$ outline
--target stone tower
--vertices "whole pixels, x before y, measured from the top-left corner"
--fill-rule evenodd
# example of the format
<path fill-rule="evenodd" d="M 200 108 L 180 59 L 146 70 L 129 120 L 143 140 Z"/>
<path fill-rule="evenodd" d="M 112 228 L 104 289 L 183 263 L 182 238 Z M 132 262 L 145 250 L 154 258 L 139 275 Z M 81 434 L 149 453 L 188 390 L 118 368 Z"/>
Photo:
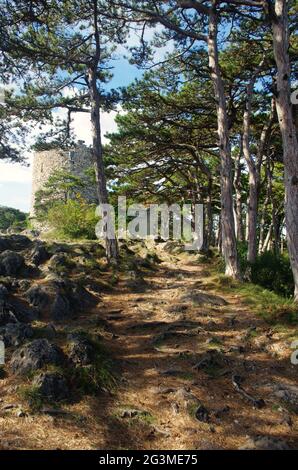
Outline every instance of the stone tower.
<path fill-rule="evenodd" d="M 34 207 L 36 194 L 45 184 L 53 173 L 58 170 L 63 170 L 74 175 L 84 178 L 85 174 L 84 172 L 92 166 L 92 152 L 81 140 L 76 147 L 68 150 L 54 149 L 43 151 L 39 151 L 35 152 L 33 162 L 32 187 L 31 205 L 30 216 L 34 218 Z M 94 186 L 85 188 L 81 191 L 84 197 L 91 202 L 97 202 L 97 197 L 96 188 Z"/>

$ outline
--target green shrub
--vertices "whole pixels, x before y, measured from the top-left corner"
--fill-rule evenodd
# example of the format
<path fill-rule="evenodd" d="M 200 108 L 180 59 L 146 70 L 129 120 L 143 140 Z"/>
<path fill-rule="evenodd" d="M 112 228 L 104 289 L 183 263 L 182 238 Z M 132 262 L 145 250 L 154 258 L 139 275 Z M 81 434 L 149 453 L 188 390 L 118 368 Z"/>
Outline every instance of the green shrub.
<path fill-rule="evenodd" d="M 271 252 L 267 252 L 257 257 L 256 262 L 251 267 L 251 278 L 252 282 L 275 292 L 286 297 L 292 296 L 294 291 L 294 283 L 289 258 L 285 255 L 276 255 Z"/>
<path fill-rule="evenodd" d="M 8 207 L 0 206 L 0 230 L 5 230 L 11 228 L 18 230 L 22 230 L 27 227 L 26 226 L 26 220 L 27 214 L 17 209 Z"/>
<path fill-rule="evenodd" d="M 45 402 L 44 398 L 40 393 L 38 387 L 30 385 L 23 385 L 19 388 L 18 393 L 19 397 L 23 400 L 27 402 L 30 408 L 33 412 L 38 411 L 41 409 Z"/>
<path fill-rule="evenodd" d="M 263 314 L 264 319 L 270 323 L 275 324 L 281 324 L 298 325 L 298 308 L 297 304 L 291 304 L 283 303 L 285 304 L 280 304 L 268 306 L 266 310 Z"/>
<path fill-rule="evenodd" d="M 248 266 L 247 258 L 248 246 L 247 242 L 243 241 L 244 242 L 239 242 L 238 240 L 237 244 L 237 248 L 238 258 L 240 266 L 242 272 L 245 272 Z"/>
<path fill-rule="evenodd" d="M 57 235 L 65 238 L 76 239 L 96 239 L 95 231 L 95 227 L 98 221 L 98 218 L 95 214 L 95 205 L 91 205 L 80 199 L 70 200 L 66 202 L 56 202 L 49 210 L 47 216 L 47 221 L 52 228 L 56 231 Z"/>
<path fill-rule="evenodd" d="M 247 260 L 247 253 L 248 247 L 247 242 L 238 242 L 237 245 L 238 256 L 242 273 L 246 273 L 248 269 L 250 273 L 250 281 L 285 297 L 292 297 L 294 290 L 294 284 L 292 272 L 289 259 L 287 255 L 278 255 L 269 251 L 258 256 L 254 264 L 249 264 Z"/>

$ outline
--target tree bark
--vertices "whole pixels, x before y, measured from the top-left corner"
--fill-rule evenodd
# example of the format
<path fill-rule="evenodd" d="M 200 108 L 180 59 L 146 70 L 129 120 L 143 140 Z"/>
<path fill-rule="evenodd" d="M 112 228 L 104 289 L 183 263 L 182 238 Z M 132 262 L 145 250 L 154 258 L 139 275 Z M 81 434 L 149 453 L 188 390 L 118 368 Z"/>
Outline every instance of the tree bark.
<path fill-rule="evenodd" d="M 274 236 L 273 241 L 273 246 L 275 255 L 279 255 L 280 251 L 280 218 L 278 217 L 278 213 L 276 205 L 276 203 L 273 199 L 272 204 L 272 216 L 273 232 Z"/>
<path fill-rule="evenodd" d="M 108 204 L 109 200 L 108 196 L 104 165 L 103 156 L 103 149 L 101 135 L 100 104 L 100 94 L 97 83 L 98 68 L 100 63 L 101 55 L 100 36 L 98 28 L 98 23 L 97 0 L 94 0 L 93 2 L 94 12 L 93 10 L 94 22 L 95 53 L 88 71 L 88 84 L 90 100 L 91 114 L 92 142 L 94 163 L 97 186 L 98 199 L 100 204 Z M 117 260 L 118 256 L 118 246 L 116 238 L 109 237 L 109 233 L 105 233 L 105 241 L 106 255 L 108 260 Z M 106 213 L 106 220 L 110 217 L 110 213 Z M 111 227 L 113 221 L 111 221 Z"/>
<path fill-rule="evenodd" d="M 243 242 L 244 240 L 244 227 L 243 223 L 242 204 L 242 195 L 241 172 L 241 160 L 243 152 L 243 139 L 241 134 L 240 139 L 240 148 L 235 160 L 234 186 L 235 190 L 235 196 L 236 198 L 235 202 L 236 224 L 236 233 L 238 241 Z"/>
<path fill-rule="evenodd" d="M 257 221 L 258 199 L 258 178 L 257 169 L 250 150 L 250 133 L 251 111 L 251 104 L 255 79 L 255 75 L 250 81 L 247 87 L 247 92 L 245 109 L 243 117 L 243 152 L 249 171 L 249 193 L 247 207 L 248 205 L 248 217 L 247 221 L 248 227 L 247 226 L 248 234 L 248 250 L 247 259 L 249 263 L 254 263 L 257 255 Z"/>
<path fill-rule="evenodd" d="M 207 195 L 206 204 L 207 225 L 206 230 L 206 235 L 208 247 L 208 250 L 212 244 L 213 240 L 213 223 L 212 202 L 212 180 L 211 177 L 208 181 Z"/>
<path fill-rule="evenodd" d="M 265 228 L 266 218 L 267 212 L 271 197 L 272 187 L 272 173 L 270 168 L 270 164 L 269 157 L 267 159 L 266 166 L 266 170 L 265 174 L 266 180 L 266 194 L 262 209 L 260 224 L 259 246 L 258 253 L 260 254 L 264 252 L 265 234 Z"/>
<path fill-rule="evenodd" d="M 252 107 L 253 90 L 258 71 L 257 71 L 251 79 L 247 87 L 246 104 L 243 119 L 243 153 L 248 166 L 249 176 L 249 193 L 247 205 L 248 209 L 247 214 L 247 232 L 248 250 L 247 259 L 250 263 L 254 263 L 256 259 L 258 249 L 257 246 L 257 234 L 258 212 L 260 177 L 261 167 L 264 154 L 267 150 L 267 146 L 270 138 L 271 130 L 274 119 L 275 111 L 275 101 L 272 99 L 271 106 L 271 110 L 269 119 L 265 124 L 262 130 L 257 151 L 256 162 L 253 158 L 250 149 L 250 130 Z"/>
<path fill-rule="evenodd" d="M 273 43 L 274 55 L 277 67 L 277 89 L 276 104 L 277 112 L 283 143 L 283 156 L 285 171 L 285 212 L 288 250 L 295 284 L 294 298 L 298 303 L 298 146 L 297 137 L 290 98 L 291 93 L 290 84 L 290 64 L 288 52 L 289 47 L 288 28 L 288 8 L 286 0 L 275 0 L 274 11 L 271 11 L 272 26 L 273 32 Z"/>
<path fill-rule="evenodd" d="M 221 255 L 223 254 L 222 251 L 222 230 L 221 217 L 221 213 L 219 216 L 218 222 L 217 235 L 217 239 L 216 241 L 218 250 Z"/>
<path fill-rule="evenodd" d="M 267 235 L 265 239 L 264 244 L 262 249 L 262 253 L 263 253 L 269 250 L 271 243 L 272 234 L 273 230 L 273 223 L 271 223 L 268 230 Z"/>
<path fill-rule="evenodd" d="M 225 271 L 226 275 L 236 278 L 240 278 L 240 271 L 238 262 L 233 207 L 233 189 L 231 152 L 229 138 L 228 120 L 224 87 L 223 81 L 219 64 L 217 37 L 217 30 L 218 32 L 216 6 L 213 6 L 210 11 L 209 20 L 208 48 L 209 60 L 209 66 L 211 70 L 211 76 L 215 92 L 217 111 L 218 131 L 221 162 L 221 228 L 222 250 L 225 261 Z"/>

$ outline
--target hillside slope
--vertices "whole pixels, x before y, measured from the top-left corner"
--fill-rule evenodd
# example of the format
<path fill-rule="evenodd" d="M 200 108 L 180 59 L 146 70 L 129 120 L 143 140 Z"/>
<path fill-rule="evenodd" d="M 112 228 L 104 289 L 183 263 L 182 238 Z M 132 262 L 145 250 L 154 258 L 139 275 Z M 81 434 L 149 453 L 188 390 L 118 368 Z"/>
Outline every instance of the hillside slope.
<path fill-rule="evenodd" d="M 7 361 L 0 380 L 0 449 L 185 449 L 298 448 L 298 406 L 297 367 L 290 363 L 291 342 L 297 333 L 294 327 L 271 326 L 254 313 L 239 294 L 225 289 L 221 292 L 213 281 L 209 266 L 196 256 L 169 249 L 169 243 L 148 248 L 145 244 L 123 245 L 121 270 L 116 272 L 104 264 L 102 248 L 98 243 L 80 244 L 45 244 L 6 237 L 0 244 L 23 257 L 24 261 L 17 272 L 9 275 L 2 272 L 2 300 L 1 333 L 7 335 L 4 313 L 13 311 L 16 317 L 21 312 L 24 317 L 15 320 L 32 328 L 31 332 L 17 337 L 16 343 L 7 347 Z M 59 350 L 59 355 L 45 360 L 44 349 L 39 362 L 32 361 L 32 342 L 41 339 Z M 37 245 L 44 255 L 34 261 Z M 47 295 L 45 303 L 41 302 L 42 293 Z M 58 395 L 53 398 L 53 386 Z"/>

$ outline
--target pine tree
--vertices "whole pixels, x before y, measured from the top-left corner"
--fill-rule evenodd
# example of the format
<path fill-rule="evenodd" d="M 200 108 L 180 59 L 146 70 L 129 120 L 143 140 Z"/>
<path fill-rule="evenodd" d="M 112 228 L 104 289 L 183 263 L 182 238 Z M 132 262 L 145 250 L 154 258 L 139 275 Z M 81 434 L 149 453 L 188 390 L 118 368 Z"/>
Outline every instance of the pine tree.
<path fill-rule="evenodd" d="M 14 30 L 14 36 L 12 41 L 17 47 L 15 58 L 20 56 L 31 65 L 33 76 L 29 76 L 24 85 L 24 94 L 19 98 L 18 106 L 22 109 L 31 109 L 45 118 L 45 113 L 50 113 L 55 109 L 65 109 L 67 113 L 59 142 L 67 142 L 71 136 L 71 118 L 73 112 L 86 112 L 90 114 L 92 129 L 92 146 L 98 194 L 100 204 L 108 204 L 108 196 L 104 166 L 100 116 L 101 109 L 110 109 L 116 101 L 113 92 L 104 93 L 103 85 L 110 77 L 109 66 L 116 44 L 124 41 L 126 31 L 124 23 L 118 21 L 116 13 L 107 1 L 98 0 L 78 1 L 71 2 L 66 0 L 46 3 L 43 11 L 32 9 L 32 4 L 28 5 L 27 10 L 25 4 L 26 17 L 31 13 L 38 20 L 27 24 L 22 21 Z M 107 259 L 116 259 L 118 255 L 117 243 L 116 239 L 105 236 Z M 19 11 L 17 2 L 11 2 L 14 6 L 16 15 Z"/>

